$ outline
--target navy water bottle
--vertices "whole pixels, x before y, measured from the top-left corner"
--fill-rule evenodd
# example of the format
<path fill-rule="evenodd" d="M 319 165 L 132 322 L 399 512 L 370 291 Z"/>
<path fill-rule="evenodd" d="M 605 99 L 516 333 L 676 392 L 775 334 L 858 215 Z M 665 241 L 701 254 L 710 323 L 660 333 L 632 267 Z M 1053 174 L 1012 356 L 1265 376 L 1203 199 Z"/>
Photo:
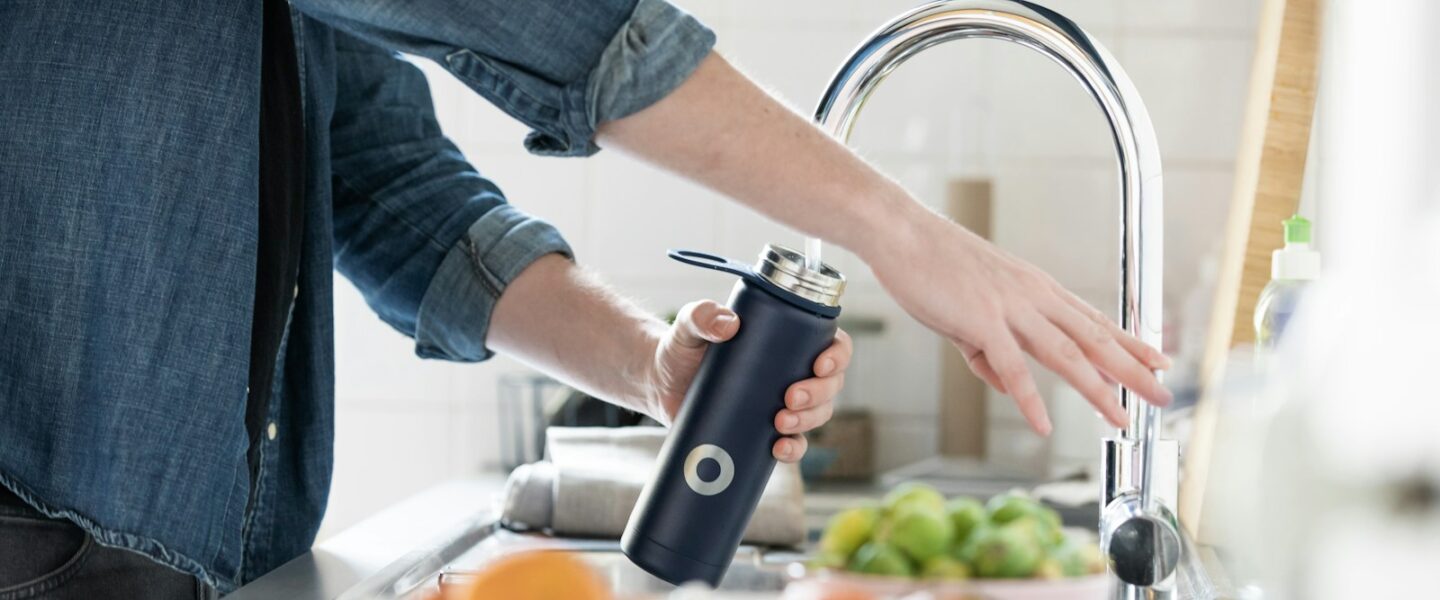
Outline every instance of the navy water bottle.
<path fill-rule="evenodd" d="M 698 580 L 715 587 L 724 576 L 775 466 L 771 448 L 780 437 L 773 422 L 784 405 L 784 395 L 791 384 L 813 376 L 813 363 L 832 342 L 845 280 L 840 273 L 825 265 L 818 271 L 806 267 L 804 255 L 779 245 L 767 245 L 755 267 L 721 257 L 689 251 L 670 251 L 671 259 L 740 276 L 727 305 L 739 316 L 739 331 L 731 340 L 709 346 L 660 455 L 655 473 L 635 505 L 621 540 L 622 550 L 636 564 L 660 579 L 676 584 Z"/>

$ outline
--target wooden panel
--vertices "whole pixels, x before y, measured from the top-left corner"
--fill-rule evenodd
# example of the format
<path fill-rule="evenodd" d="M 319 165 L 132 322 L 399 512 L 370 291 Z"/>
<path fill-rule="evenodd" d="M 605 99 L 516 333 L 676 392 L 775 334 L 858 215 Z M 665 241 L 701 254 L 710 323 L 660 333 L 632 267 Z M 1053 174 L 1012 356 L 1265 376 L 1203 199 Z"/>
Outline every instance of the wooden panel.
<path fill-rule="evenodd" d="M 943 456 L 984 458 L 987 426 L 986 384 L 970 372 L 962 353 L 950 343 L 941 341 L 941 414 L 940 449 Z M 992 186 L 988 179 L 958 179 L 947 184 L 945 213 L 951 219 L 982 237 L 990 239 L 992 218 L 991 211 Z"/>
<path fill-rule="evenodd" d="M 1253 343 L 1253 311 L 1260 292 L 1270 279 L 1270 253 L 1283 245 L 1281 222 L 1298 209 L 1314 113 L 1320 28 L 1320 0 L 1265 0 L 1262 9 L 1245 117 L 1237 159 L 1235 185 L 1202 368 L 1203 381 L 1209 384 L 1221 378 L 1225 359 L 1235 345 Z M 1212 448 L 1215 442 L 1216 402 L 1204 397 L 1197 408 L 1194 431 L 1186 451 L 1186 461 L 1179 508 L 1181 520 L 1191 533 L 1202 539 L 1200 524 Z M 1213 385 L 1206 385 L 1207 394 L 1215 391 Z"/>

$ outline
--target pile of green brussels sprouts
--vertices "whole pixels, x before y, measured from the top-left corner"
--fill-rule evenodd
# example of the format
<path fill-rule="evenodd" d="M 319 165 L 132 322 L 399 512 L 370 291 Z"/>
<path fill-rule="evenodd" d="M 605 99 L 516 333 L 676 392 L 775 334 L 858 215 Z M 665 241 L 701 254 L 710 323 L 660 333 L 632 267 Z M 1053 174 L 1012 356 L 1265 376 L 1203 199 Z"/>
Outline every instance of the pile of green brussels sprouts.
<path fill-rule="evenodd" d="M 1058 513 L 1018 490 L 1002 494 L 983 504 L 972 497 L 948 498 L 930 486 L 907 482 L 890 491 L 879 505 L 854 506 L 833 516 L 820 539 L 818 552 L 810 563 L 812 567 L 895 577 L 953 580 L 976 578 L 1030 578 L 1055 579 L 1103 572 L 1106 567 L 1095 543 L 1064 534 Z"/>

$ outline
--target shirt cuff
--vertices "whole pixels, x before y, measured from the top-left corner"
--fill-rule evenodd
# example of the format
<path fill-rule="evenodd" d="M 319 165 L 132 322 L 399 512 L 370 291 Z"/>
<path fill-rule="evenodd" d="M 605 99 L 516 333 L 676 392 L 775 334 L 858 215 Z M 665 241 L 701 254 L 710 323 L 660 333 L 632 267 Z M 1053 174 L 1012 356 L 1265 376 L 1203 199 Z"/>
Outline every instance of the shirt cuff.
<path fill-rule="evenodd" d="M 584 154 L 592 154 L 600 149 L 593 140 L 593 131 L 602 123 L 626 117 L 647 107 L 669 94 L 689 77 L 715 45 L 715 34 L 691 15 L 663 0 L 639 0 L 630 19 L 621 27 L 603 52 L 586 85 L 587 127 L 592 134 Z M 533 152 L 544 154 L 550 150 L 542 136 L 533 133 L 527 140 L 527 147 Z"/>
<path fill-rule="evenodd" d="M 430 283 L 421 302 L 415 336 L 417 356 L 465 362 L 481 362 L 494 354 L 485 345 L 491 316 L 500 296 L 509 283 L 534 261 L 547 254 L 558 253 L 573 259 L 573 252 L 558 231 L 546 222 L 527 215 L 505 203 L 491 210 L 475 222 L 445 256 Z"/>

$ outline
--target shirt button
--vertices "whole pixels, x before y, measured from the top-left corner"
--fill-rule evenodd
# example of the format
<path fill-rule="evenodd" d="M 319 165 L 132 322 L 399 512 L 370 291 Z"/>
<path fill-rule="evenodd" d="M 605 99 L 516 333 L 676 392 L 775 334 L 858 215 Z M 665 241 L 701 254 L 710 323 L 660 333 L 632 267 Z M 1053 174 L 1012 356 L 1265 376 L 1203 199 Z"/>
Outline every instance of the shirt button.
<path fill-rule="evenodd" d="M 292 295 L 292 299 L 294 299 L 298 298 L 299 290 L 299 286 L 298 284 L 293 288 Z"/>
<path fill-rule="evenodd" d="M 269 440 L 275 440 L 278 434 L 278 428 L 275 422 L 270 422 L 267 429 L 267 436 Z"/>

